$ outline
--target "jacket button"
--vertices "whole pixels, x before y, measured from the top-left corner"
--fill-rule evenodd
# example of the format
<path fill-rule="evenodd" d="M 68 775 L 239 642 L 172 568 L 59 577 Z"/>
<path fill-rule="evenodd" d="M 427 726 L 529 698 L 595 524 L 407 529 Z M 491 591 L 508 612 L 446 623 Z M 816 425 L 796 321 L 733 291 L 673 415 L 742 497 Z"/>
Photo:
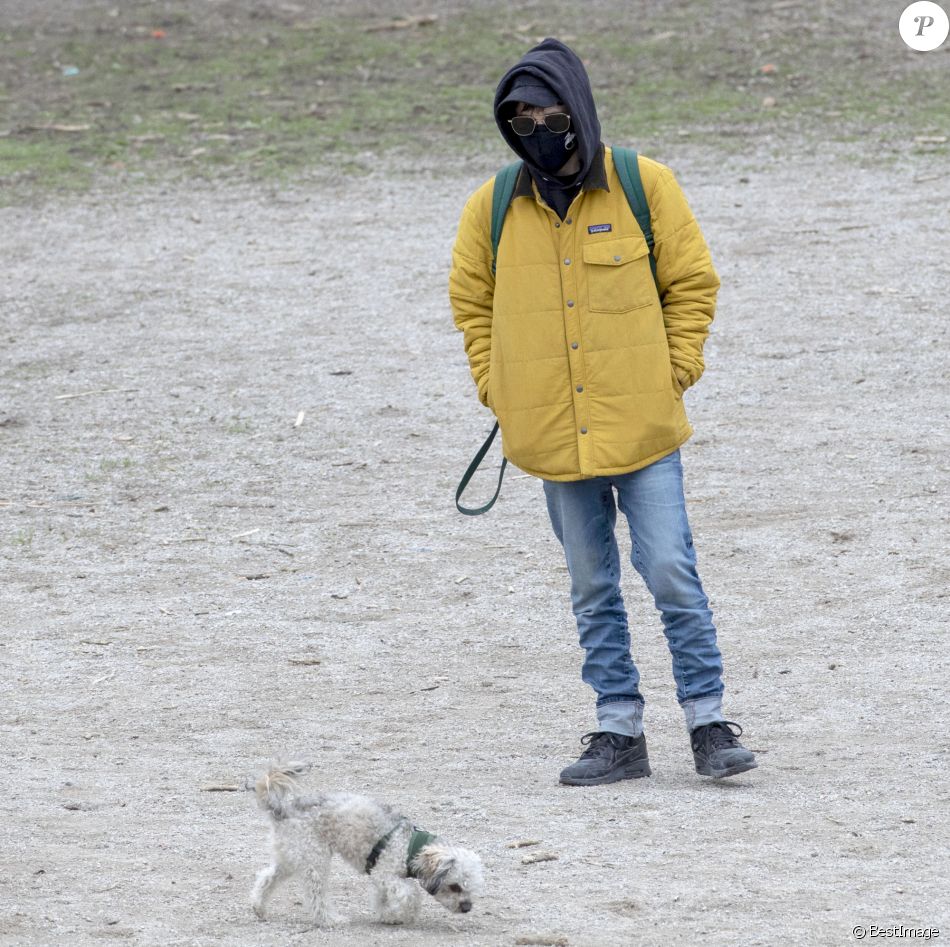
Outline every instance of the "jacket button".
<path fill-rule="evenodd" d="M 567 266 L 571 264 L 571 259 L 569 258 L 565 258 L 564 263 Z"/>
<path fill-rule="evenodd" d="M 572 223 L 572 219 L 571 217 L 567 217 L 565 222 L 568 226 L 569 225 Z"/>
<path fill-rule="evenodd" d="M 568 300 L 566 305 L 570 308 L 572 308 L 575 304 L 573 300 Z"/>
<path fill-rule="evenodd" d="M 558 228 L 561 226 L 560 222 L 555 222 L 555 227 Z"/>
<path fill-rule="evenodd" d="M 587 429 L 586 427 L 582 427 L 580 430 L 581 435 L 582 434 L 586 434 L 587 433 Z"/>
<path fill-rule="evenodd" d="M 575 390 L 579 393 L 583 393 L 584 389 L 582 385 L 578 385 Z"/>
<path fill-rule="evenodd" d="M 613 258 L 615 262 L 620 262 L 621 260 L 621 256 L 617 255 L 616 254 Z"/>
<path fill-rule="evenodd" d="M 576 341 L 571 343 L 571 348 L 576 350 L 579 346 L 577 342 Z"/>

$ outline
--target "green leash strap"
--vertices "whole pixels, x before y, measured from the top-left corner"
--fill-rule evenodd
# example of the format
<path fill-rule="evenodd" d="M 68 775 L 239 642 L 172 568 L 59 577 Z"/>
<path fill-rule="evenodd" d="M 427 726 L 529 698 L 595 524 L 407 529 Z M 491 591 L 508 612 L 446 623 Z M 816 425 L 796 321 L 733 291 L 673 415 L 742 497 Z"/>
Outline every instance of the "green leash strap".
<path fill-rule="evenodd" d="M 499 496 L 505 469 L 507 464 L 507 458 L 503 458 L 500 468 L 498 481 L 495 494 L 487 504 L 477 508 L 463 507 L 460 502 L 460 498 L 478 467 L 488 451 L 499 429 L 497 420 L 488 437 L 473 459 L 462 478 L 457 489 L 455 498 L 456 506 L 460 513 L 471 516 L 479 515 L 488 511 L 494 504 Z"/>
<path fill-rule="evenodd" d="M 497 173 L 493 186 L 491 228 L 492 260 L 491 267 L 493 276 L 495 274 L 497 252 L 504 221 L 523 162 L 517 161 L 506 166 Z M 497 421 L 490 434 L 467 469 L 456 491 L 456 506 L 460 513 L 471 516 L 483 514 L 493 506 L 499 496 L 507 460 L 503 458 L 499 473 L 498 484 L 494 495 L 488 503 L 478 508 L 463 507 L 460 502 L 461 496 L 490 447 L 499 429 Z"/>
<path fill-rule="evenodd" d="M 629 205 L 645 238 L 649 252 L 649 260 L 654 281 L 659 295 L 659 287 L 654 250 L 655 244 L 650 213 L 639 169 L 637 152 L 632 149 L 613 147 L 612 152 L 615 167 Z"/>

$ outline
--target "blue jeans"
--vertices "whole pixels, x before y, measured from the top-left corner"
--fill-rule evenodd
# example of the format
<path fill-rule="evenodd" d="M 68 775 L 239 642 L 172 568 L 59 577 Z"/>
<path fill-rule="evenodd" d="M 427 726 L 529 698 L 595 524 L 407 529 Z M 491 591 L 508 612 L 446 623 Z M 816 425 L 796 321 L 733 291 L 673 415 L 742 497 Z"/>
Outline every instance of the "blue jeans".
<path fill-rule="evenodd" d="M 628 521 L 632 545 L 632 563 L 644 580 L 660 612 L 671 656 L 677 698 L 684 711 L 688 729 L 722 718 L 722 663 L 711 612 L 696 569 L 696 558 L 686 513 L 681 460 L 678 450 L 647 467 L 628 474 L 568 482 L 544 481 L 544 489 L 553 530 L 564 548 L 571 580 L 572 607 L 585 656 L 582 677 L 597 693 L 598 728 L 637 737 L 641 733 L 644 700 L 639 690 L 639 674 L 631 655 L 627 618 L 620 587 L 620 558 L 614 530 L 618 505 Z"/>

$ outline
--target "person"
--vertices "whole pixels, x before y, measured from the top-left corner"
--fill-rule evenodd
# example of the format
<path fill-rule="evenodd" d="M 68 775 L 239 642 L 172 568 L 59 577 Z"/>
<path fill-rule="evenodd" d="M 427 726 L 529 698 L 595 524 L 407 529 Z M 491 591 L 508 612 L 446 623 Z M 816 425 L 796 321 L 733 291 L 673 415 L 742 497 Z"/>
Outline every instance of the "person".
<path fill-rule="evenodd" d="M 501 77 L 494 99 L 495 118 L 504 140 L 523 161 L 493 263 L 490 227 L 494 178 L 478 189 L 464 206 L 453 251 L 449 290 L 455 326 L 464 333 L 464 346 L 480 400 L 500 422 L 504 457 L 524 471 L 541 478 L 551 523 L 565 553 L 571 584 L 571 603 L 585 655 L 581 678 L 595 690 L 597 729 L 583 736 L 581 758 L 560 772 L 562 784 L 591 785 L 650 775 L 638 672 L 631 655 L 627 617 L 620 589 L 620 560 L 615 533 L 617 506 L 627 518 L 632 542 L 632 563 L 653 595 L 671 652 L 677 699 L 684 712 L 696 771 L 714 777 L 732 776 L 756 767 L 755 755 L 737 742 L 742 728 L 722 716 L 722 662 L 709 605 L 700 580 L 685 506 L 680 448 L 692 433 L 682 402 L 683 392 L 698 381 L 704 369 L 703 350 L 720 285 L 705 240 L 670 169 L 642 156 L 637 160 L 652 221 L 656 283 L 651 270 L 649 249 L 617 176 L 610 148 L 603 144 L 589 79 L 577 54 L 551 37 L 531 50 Z"/>

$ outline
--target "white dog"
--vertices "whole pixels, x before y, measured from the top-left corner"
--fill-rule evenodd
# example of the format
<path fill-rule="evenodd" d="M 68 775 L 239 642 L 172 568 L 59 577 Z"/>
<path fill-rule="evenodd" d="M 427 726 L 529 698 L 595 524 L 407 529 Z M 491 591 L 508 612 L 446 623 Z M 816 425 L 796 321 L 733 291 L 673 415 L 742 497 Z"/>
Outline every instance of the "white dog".
<path fill-rule="evenodd" d="M 325 924 L 331 920 L 326 903 L 330 860 L 335 852 L 355 868 L 369 875 L 374 887 L 374 908 L 380 921 L 393 924 L 411 921 L 418 911 L 421 898 L 420 885 L 449 911 L 464 913 L 471 910 L 473 899 L 482 888 L 482 869 L 479 857 L 469 850 L 446 843 L 442 839 L 417 829 L 407 818 L 370 798 L 345 792 L 301 795 L 297 778 L 309 770 L 306 764 L 293 763 L 272 767 L 254 786 L 259 804 L 270 816 L 272 827 L 273 861 L 258 876 L 251 895 L 253 910 L 263 921 L 267 900 L 278 883 L 297 874 L 305 881 L 305 905 L 315 924 Z"/>

